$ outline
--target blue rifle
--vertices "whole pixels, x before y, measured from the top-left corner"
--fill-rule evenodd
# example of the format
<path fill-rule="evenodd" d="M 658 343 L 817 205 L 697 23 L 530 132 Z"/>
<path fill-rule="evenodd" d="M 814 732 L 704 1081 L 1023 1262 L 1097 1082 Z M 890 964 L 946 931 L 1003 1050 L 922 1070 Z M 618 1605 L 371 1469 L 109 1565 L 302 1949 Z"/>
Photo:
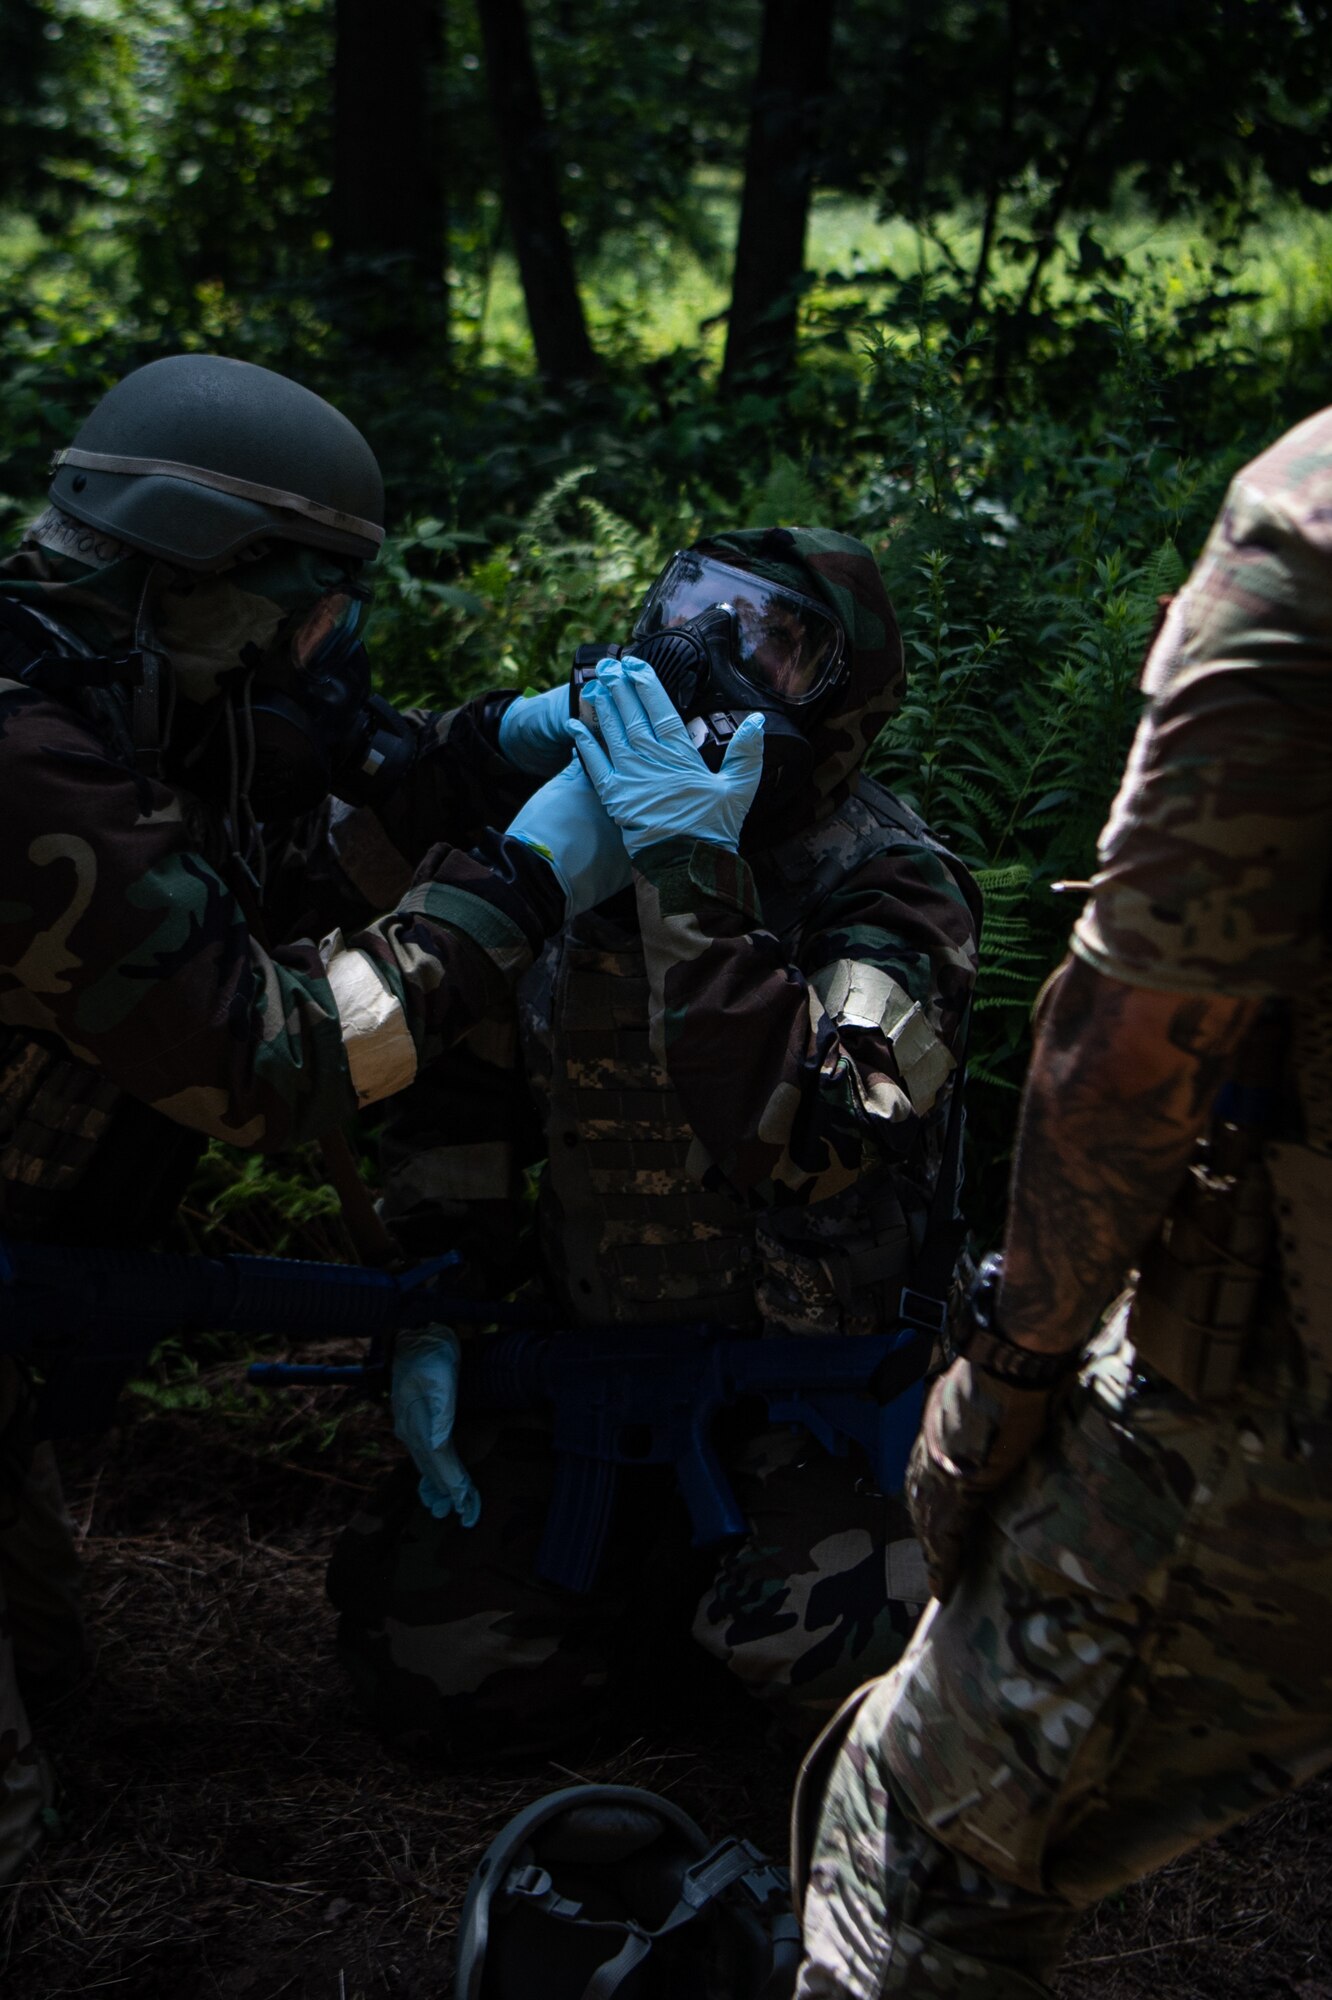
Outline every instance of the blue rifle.
<path fill-rule="evenodd" d="M 929 1330 L 911 1324 L 886 1335 L 854 1337 L 746 1336 L 698 1323 L 644 1329 L 622 1326 L 500 1333 L 464 1344 L 460 1392 L 464 1410 L 551 1408 L 557 1465 L 536 1569 L 547 1580 L 577 1593 L 593 1588 L 613 1516 L 620 1473 L 624 1466 L 670 1466 L 689 1514 L 696 1547 L 746 1534 L 748 1525 L 715 1449 L 712 1429 L 721 1411 L 746 1401 L 763 1406 L 768 1423 L 798 1425 L 835 1456 L 858 1448 L 879 1491 L 899 1492 L 920 1416 L 923 1377 L 934 1340 Z"/>
<path fill-rule="evenodd" d="M 171 1333 L 206 1331 L 370 1339 L 371 1362 L 343 1367 L 258 1363 L 248 1377 L 260 1386 L 343 1383 L 372 1388 L 387 1380 L 383 1356 L 395 1333 L 447 1322 L 511 1328 L 467 1343 L 462 1378 L 463 1406 L 475 1412 L 551 1408 L 557 1469 L 538 1565 L 544 1577 L 575 1592 L 591 1589 L 599 1568 L 623 1466 L 672 1466 L 699 1546 L 744 1534 L 747 1526 L 716 1452 L 711 1433 L 720 1411 L 747 1400 L 763 1406 L 768 1422 L 799 1424 L 829 1453 L 859 1449 L 879 1490 L 899 1492 L 920 1413 L 922 1380 L 942 1311 L 936 1301 L 903 1292 L 901 1325 L 883 1335 L 856 1337 L 744 1337 L 707 1325 L 551 1329 L 532 1325 L 534 1308 L 461 1295 L 459 1259 L 453 1253 L 398 1273 L 360 1267 L 240 1256 L 188 1257 L 19 1243 L 0 1238 L 0 1352 L 33 1355 L 46 1378 L 47 1434 L 70 1435 L 103 1422 L 121 1379 Z"/>
<path fill-rule="evenodd" d="M 45 1436 L 78 1436 L 104 1426 L 122 1382 L 171 1334 L 208 1331 L 283 1335 L 290 1339 L 339 1337 L 368 1339 L 373 1356 L 398 1331 L 450 1321 L 529 1325 L 540 1313 L 504 1302 L 470 1301 L 457 1290 L 462 1268 L 456 1252 L 420 1263 L 405 1272 L 287 1259 L 242 1256 L 198 1257 L 31 1243 L 0 1237 L 0 1354 L 28 1355 L 38 1362 L 45 1384 L 40 1412 Z M 370 1383 L 373 1367 L 347 1378 Z"/>

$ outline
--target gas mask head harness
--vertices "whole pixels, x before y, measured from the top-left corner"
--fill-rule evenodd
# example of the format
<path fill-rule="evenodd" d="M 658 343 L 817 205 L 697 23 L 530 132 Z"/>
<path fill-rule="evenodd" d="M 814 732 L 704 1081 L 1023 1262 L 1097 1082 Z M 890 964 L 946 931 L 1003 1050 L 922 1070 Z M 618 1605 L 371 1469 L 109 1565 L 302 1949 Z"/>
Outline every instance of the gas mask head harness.
<path fill-rule="evenodd" d="M 652 666 L 704 760 L 715 770 L 744 715 L 757 711 L 764 717 L 763 777 L 747 823 L 763 822 L 798 790 L 813 769 L 812 730 L 848 677 L 850 663 L 844 630 L 829 606 L 814 597 L 707 552 L 706 547 L 675 552 L 642 605 L 628 645 L 584 645 L 575 652 L 570 711 L 579 715 L 581 693 L 602 657 L 635 656 Z"/>
<path fill-rule="evenodd" d="M 348 576 L 341 587 L 320 598 L 267 656 L 250 647 L 241 658 L 253 671 L 246 695 L 247 727 L 253 746 L 248 791 L 258 820 L 287 819 L 314 806 L 330 793 L 352 805 L 375 804 L 391 793 L 414 758 L 415 738 L 404 718 L 385 700 L 371 692 L 371 666 L 360 636 L 370 591 Z"/>

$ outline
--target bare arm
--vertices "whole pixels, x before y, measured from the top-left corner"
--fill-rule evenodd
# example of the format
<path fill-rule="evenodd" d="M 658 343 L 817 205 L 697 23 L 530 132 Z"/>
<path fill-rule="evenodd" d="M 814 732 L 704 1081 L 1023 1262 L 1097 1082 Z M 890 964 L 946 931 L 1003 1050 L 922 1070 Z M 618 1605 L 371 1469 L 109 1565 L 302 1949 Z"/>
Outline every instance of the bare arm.
<path fill-rule="evenodd" d="M 1019 1345 L 1056 1352 L 1080 1343 L 1141 1254 L 1179 1181 L 1233 1053 L 1258 1012 L 1259 1001 L 1218 994 L 1181 994 L 1128 985 L 1070 957 L 1045 996 L 1022 1104 L 999 1306 L 1004 1332 Z"/>

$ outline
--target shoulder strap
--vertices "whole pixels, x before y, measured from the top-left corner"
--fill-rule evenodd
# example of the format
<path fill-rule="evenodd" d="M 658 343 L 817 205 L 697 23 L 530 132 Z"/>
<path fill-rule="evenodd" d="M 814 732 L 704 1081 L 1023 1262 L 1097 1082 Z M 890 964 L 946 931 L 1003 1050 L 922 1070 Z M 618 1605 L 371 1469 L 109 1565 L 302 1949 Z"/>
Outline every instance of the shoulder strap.
<path fill-rule="evenodd" d="M 0 595 L 0 671 L 9 687 L 22 686 L 22 674 L 42 652 L 50 650 L 53 636 L 45 621 L 12 600 Z"/>
<path fill-rule="evenodd" d="M 123 655 L 99 654 L 76 635 L 40 610 L 0 594 L 0 670 L 24 686 L 62 698 L 91 687 L 137 687 L 143 676 L 142 655 L 133 650 Z"/>
<path fill-rule="evenodd" d="M 789 944 L 810 926 L 825 900 L 866 861 L 895 847 L 921 846 L 939 855 L 958 884 L 979 931 L 983 905 L 980 891 L 967 865 L 930 830 L 922 818 L 880 783 L 860 773 L 852 790 L 828 818 L 809 830 L 778 843 L 753 859 L 766 926 Z"/>
<path fill-rule="evenodd" d="M 966 900 L 979 930 L 983 909 L 983 897 L 968 865 L 930 829 L 922 817 L 878 781 L 862 774 L 857 785 L 857 795 L 883 822 L 904 832 L 915 842 L 938 854 L 947 864 Z"/>
<path fill-rule="evenodd" d="M 130 726 L 130 704 L 142 675 L 142 657 L 134 652 L 122 656 L 98 655 L 81 639 L 46 614 L 0 593 L 0 691 L 38 693 L 61 701 L 80 714 L 116 758 L 133 767 L 138 759 Z"/>

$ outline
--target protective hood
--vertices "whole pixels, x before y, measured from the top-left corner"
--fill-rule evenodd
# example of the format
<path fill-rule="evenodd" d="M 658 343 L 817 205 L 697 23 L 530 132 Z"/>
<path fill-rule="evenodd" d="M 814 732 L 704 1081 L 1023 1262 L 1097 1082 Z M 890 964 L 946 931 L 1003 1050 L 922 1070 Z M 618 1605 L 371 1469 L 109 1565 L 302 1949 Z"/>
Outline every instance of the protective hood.
<path fill-rule="evenodd" d="M 844 798 L 875 737 L 904 702 L 906 685 L 905 658 L 898 624 L 873 555 L 863 542 L 828 530 L 778 527 L 704 536 L 694 545 L 825 601 L 844 626 L 850 654 L 849 676 L 809 733 L 815 759 L 809 781 L 783 805 L 789 829 L 825 817 Z"/>

